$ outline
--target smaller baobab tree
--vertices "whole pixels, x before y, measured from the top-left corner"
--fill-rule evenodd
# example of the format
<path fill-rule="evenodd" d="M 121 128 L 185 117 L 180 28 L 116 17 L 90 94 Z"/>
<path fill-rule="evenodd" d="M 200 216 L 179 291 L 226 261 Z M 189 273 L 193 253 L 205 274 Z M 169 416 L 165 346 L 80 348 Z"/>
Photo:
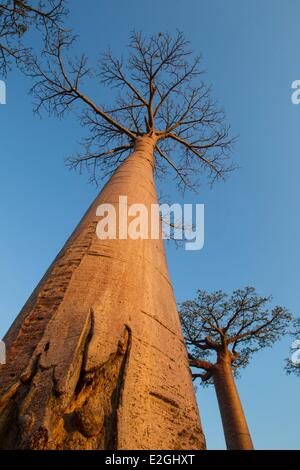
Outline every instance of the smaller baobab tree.
<path fill-rule="evenodd" d="M 300 320 L 299 318 L 295 320 L 291 333 L 293 340 L 291 347 L 291 357 L 286 360 L 286 364 L 285 369 L 288 375 L 293 374 L 295 374 L 300 377 Z"/>
<path fill-rule="evenodd" d="M 203 373 L 193 373 L 193 379 L 200 378 L 204 384 L 214 383 L 220 410 L 227 448 L 231 450 L 248 450 L 254 448 L 234 379 L 238 374 L 240 369 L 246 367 L 254 353 L 266 347 L 271 347 L 280 337 L 288 332 L 288 328 L 292 320 L 292 316 L 285 308 L 277 306 L 272 309 L 266 309 L 267 304 L 271 301 L 271 297 L 258 296 L 253 286 L 235 290 L 229 298 L 222 290 L 210 294 L 204 291 L 199 290 L 195 299 L 183 302 L 180 306 L 180 315 L 185 338 L 189 352 L 190 367 L 202 369 Z"/>
<path fill-rule="evenodd" d="M 31 48 L 24 44 L 24 37 L 27 32 L 32 29 L 37 29 L 41 31 L 46 43 L 62 28 L 64 18 L 67 14 L 66 4 L 66 0 L 49 0 L 45 1 L 39 0 L 0 0 L 0 73 L 5 76 L 13 63 L 19 65 L 27 63 L 31 54 Z"/>

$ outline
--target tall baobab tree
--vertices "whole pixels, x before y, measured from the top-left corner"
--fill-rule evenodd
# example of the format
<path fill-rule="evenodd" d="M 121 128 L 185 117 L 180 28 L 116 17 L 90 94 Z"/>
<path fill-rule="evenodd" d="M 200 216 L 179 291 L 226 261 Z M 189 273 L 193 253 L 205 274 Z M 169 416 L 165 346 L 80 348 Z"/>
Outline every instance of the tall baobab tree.
<path fill-rule="evenodd" d="M 24 44 L 24 36 L 30 29 L 35 28 L 41 30 L 45 40 L 49 41 L 51 37 L 59 30 L 61 30 L 64 17 L 66 16 L 67 10 L 65 4 L 65 0 L 49 0 L 45 1 L 37 0 L 0 0 L 0 73 L 5 76 L 12 63 L 16 63 L 18 65 L 23 64 L 28 62 L 31 51 L 29 47 Z"/>
<path fill-rule="evenodd" d="M 82 123 L 88 130 L 83 153 L 72 157 L 68 163 L 73 167 L 87 167 L 93 180 L 98 178 L 98 170 L 102 168 L 115 171 L 43 278 L 6 335 L 8 364 L 1 369 L 1 394 L 0 440 L 2 448 L 69 449 L 200 449 L 205 445 L 192 384 L 182 332 L 167 268 L 162 237 L 155 239 L 99 239 L 96 235 L 97 218 L 96 209 L 100 204 L 110 203 L 119 210 L 119 196 L 127 196 L 128 204 L 141 203 L 148 209 L 157 202 L 153 171 L 165 173 L 170 167 L 180 186 L 196 187 L 197 177 L 207 170 L 211 180 L 222 177 L 232 168 L 227 160 L 232 143 L 223 113 L 211 99 L 209 89 L 201 79 L 199 68 L 200 59 L 191 55 L 188 44 L 181 33 L 174 37 L 160 33 L 147 40 L 135 32 L 131 37 L 130 52 L 125 65 L 108 51 L 99 69 L 90 69 L 84 56 L 74 61 L 65 60 L 65 50 L 72 41 L 61 35 L 47 50 L 42 64 L 35 60 L 30 64 L 37 111 L 45 110 L 60 116 L 78 105 L 82 112 Z M 108 106 L 100 104 L 83 91 L 82 81 L 90 77 L 117 89 L 116 104 Z"/>
<path fill-rule="evenodd" d="M 210 294 L 200 290 L 194 300 L 183 302 L 180 307 L 180 315 L 185 339 L 188 345 L 190 367 L 202 369 L 202 373 L 193 373 L 193 379 L 200 378 L 204 384 L 214 384 L 219 405 L 227 448 L 233 450 L 251 450 L 253 446 L 246 420 L 234 379 L 240 369 L 247 366 L 252 355 L 263 348 L 272 346 L 281 337 L 287 333 L 293 317 L 285 308 L 277 306 L 271 310 L 265 308 L 272 298 L 259 296 L 251 286 L 246 288 L 237 290 L 229 297 L 220 290 Z"/>

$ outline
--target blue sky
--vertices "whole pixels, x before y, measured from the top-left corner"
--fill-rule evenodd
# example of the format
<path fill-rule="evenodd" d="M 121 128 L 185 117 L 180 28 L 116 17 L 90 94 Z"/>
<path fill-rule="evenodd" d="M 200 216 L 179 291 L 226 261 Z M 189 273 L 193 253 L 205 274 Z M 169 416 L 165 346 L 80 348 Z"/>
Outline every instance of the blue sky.
<path fill-rule="evenodd" d="M 147 33 L 182 30 L 190 41 L 195 52 L 202 52 L 208 80 L 213 86 L 214 95 L 225 108 L 234 133 L 240 136 L 234 152 L 234 160 L 241 166 L 226 182 L 217 184 L 212 190 L 203 182 L 199 195 L 186 193 L 184 201 L 205 203 L 205 247 L 200 252 L 190 252 L 167 245 L 168 263 L 177 301 L 194 297 L 197 288 L 212 290 L 219 289 L 230 290 L 252 284 L 262 294 L 273 294 L 275 303 L 286 306 L 298 316 L 300 308 L 299 288 L 300 268 L 299 245 L 300 156 L 299 152 L 300 106 L 291 104 L 291 83 L 300 77 L 299 30 L 300 4 L 298 0 L 191 0 L 187 2 L 171 0 L 145 2 L 116 0 L 111 2 L 89 0 L 72 2 L 70 22 L 79 36 L 77 48 L 94 59 L 110 45 L 115 52 L 122 52 L 133 28 Z M 0 235 L 0 334 L 4 334 L 40 278 L 96 194 L 96 188 L 87 184 L 88 178 L 68 171 L 64 166 L 64 158 L 77 150 L 83 132 L 75 118 L 69 115 L 61 121 L 44 116 L 43 120 L 33 115 L 31 99 L 27 92 L 31 82 L 14 70 L 7 78 L 7 105 L 0 105 L 1 143 L 0 199 L 2 227 Z M 283 370 L 283 359 L 288 356 L 291 341 L 288 337 L 271 350 L 259 353 L 237 383 L 256 449 L 299 449 L 299 379 L 286 376 Z M 204 429 L 209 449 L 221 449 L 225 447 L 214 390 L 199 387 L 197 392 Z M 181 200 L 169 179 L 159 186 L 175 203 Z M 91 87 L 92 96 L 101 100 L 105 92 L 96 84 Z"/>

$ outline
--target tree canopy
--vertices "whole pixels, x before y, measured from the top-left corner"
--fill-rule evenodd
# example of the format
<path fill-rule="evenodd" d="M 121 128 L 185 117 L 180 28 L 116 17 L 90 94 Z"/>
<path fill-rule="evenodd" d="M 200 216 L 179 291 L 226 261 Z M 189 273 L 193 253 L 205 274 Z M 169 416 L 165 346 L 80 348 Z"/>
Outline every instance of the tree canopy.
<path fill-rule="evenodd" d="M 104 53 L 96 67 L 89 66 L 87 57 L 83 55 L 74 60 L 70 58 L 67 51 L 75 40 L 67 34 L 59 34 L 55 42 L 48 46 L 44 54 L 44 60 L 34 59 L 31 64 L 30 73 L 34 81 L 32 92 L 36 101 L 36 111 L 44 110 L 55 115 L 62 116 L 76 105 L 80 107 L 82 124 L 87 128 L 88 132 L 83 144 L 83 152 L 72 157 L 68 162 L 72 168 L 81 168 L 85 165 L 91 173 L 91 179 L 97 181 L 98 168 L 114 168 L 129 155 L 137 137 L 147 135 L 156 139 L 155 158 L 156 171 L 160 174 L 165 174 L 171 168 L 180 187 L 197 188 L 199 174 L 207 170 L 211 182 L 226 175 L 234 167 L 230 161 L 230 153 L 234 139 L 230 135 L 230 129 L 226 122 L 224 112 L 211 97 L 210 87 L 203 81 L 203 71 L 200 66 L 201 58 L 192 54 L 189 43 L 179 31 L 174 37 L 164 33 L 159 33 L 145 39 L 139 32 L 132 32 L 125 59 L 116 58 L 110 50 Z M 95 98 L 88 96 L 84 89 L 86 79 L 97 80 L 102 85 L 111 87 L 115 92 L 115 103 L 101 103 Z"/>
<path fill-rule="evenodd" d="M 283 335 L 288 333 L 293 318 L 291 314 L 286 308 L 279 306 L 272 308 L 266 308 L 273 297 L 258 296 L 254 287 L 247 287 L 235 290 L 230 296 L 220 290 L 212 293 L 199 290 L 195 299 L 181 303 L 179 309 L 184 335 L 189 351 L 190 365 L 204 370 L 204 374 L 194 374 L 194 378 L 199 377 L 208 382 L 212 377 L 214 364 L 218 362 L 220 355 L 228 354 L 231 360 L 233 372 L 236 376 L 239 370 L 247 366 L 252 355 L 263 348 L 270 347 Z"/>
<path fill-rule="evenodd" d="M 13 63 L 18 65 L 27 63 L 31 52 L 31 48 L 24 44 L 24 35 L 32 28 L 36 28 L 40 30 L 46 43 L 48 43 L 58 30 L 61 30 L 63 21 L 67 11 L 65 4 L 65 0 L 49 0 L 45 1 L 39 0 L 0 0 L 0 73 L 5 76 Z"/>

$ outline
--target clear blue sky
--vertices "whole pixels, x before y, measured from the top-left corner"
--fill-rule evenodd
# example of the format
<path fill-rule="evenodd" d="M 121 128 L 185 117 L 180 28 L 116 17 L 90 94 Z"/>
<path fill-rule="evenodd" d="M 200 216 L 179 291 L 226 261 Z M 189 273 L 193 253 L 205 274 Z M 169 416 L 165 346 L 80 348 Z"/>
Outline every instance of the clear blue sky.
<path fill-rule="evenodd" d="M 185 202 L 203 202 L 206 207 L 206 237 L 204 250 L 190 253 L 167 245 L 168 261 L 177 301 L 192 298 L 197 288 L 211 290 L 220 289 L 230 290 L 253 284 L 261 294 L 273 294 L 275 303 L 284 305 L 298 315 L 300 310 L 300 274 L 299 239 L 300 163 L 299 141 L 300 131 L 300 106 L 291 105 L 291 82 L 300 78 L 299 30 L 300 4 L 298 0 L 190 0 L 114 1 L 72 0 L 70 23 L 79 35 L 78 50 L 83 50 L 93 59 L 109 45 L 117 52 L 122 52 L 132 28 L 148 32 L 183 30 L 196 52 L 203 52 L 207 78 L 212 83 L 215 96 L 225 108 L 234 132 L 240 136 L 233 156 L 242 168 L 231 175 L 227 183 L 220 183 L 211 190 L 203 183 L 200 196 L 186 194 Z M 31 82 L 14 70 L 7 79 L 7 105 L 0 106 L 1 140 L 0 201 L 1 207 L 0 261 L 0 333 L 4 334 L 38 281 L 96 194 L 96 188 L 87 184 L 87 177 L 68 172 L 64 165 L 64 158 L 76 150 L 83 132 L 76 120 L 70 116 L 61 121 L 45 117 L 41 120 L 32 114 L 31 98 L 26 94 Z M 299 379 L 285 376 L 282 363 L 289 352 L 290 338 L 256 356 L 237 383 L 256 449 L 300 449 L 299 420 Z M 199 386 L 197 391 L 204 428 L 209 449 L 221 449 L 225 446 L 215 397 L 213 389 L 202 390 Z M 164 188 L 175 202 L 181 200 L 167 179 Z M 97 100 L 103 97 L 104 90 L 97 84 L 90 89 Z"/>

